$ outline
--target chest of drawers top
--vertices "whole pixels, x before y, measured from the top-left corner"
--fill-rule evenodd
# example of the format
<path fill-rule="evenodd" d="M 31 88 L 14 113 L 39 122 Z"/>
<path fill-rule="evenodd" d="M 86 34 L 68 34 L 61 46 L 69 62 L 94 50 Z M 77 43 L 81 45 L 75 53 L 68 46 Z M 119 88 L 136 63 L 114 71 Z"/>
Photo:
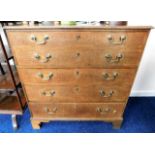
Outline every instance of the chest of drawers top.
<path fill-rule="evenodd" d="M 79 26 L 81 25 L 69 26 L 60 26 L 62 25 L 56 26 L 46 26 L 36 25 L 30 26 L 24 25 L 26 26 L 4 26 L 4 29 L 7 30 L 17 30 L 26 29 L 24 30 L 33 29 L 31 30 L 38 29 L 63 29 L 63 30 L 66 29 L 90 29 L 88 30 L 93 29 L 97 29 L 110 30 L 108 29 L 113 30 L 136 30 L 140 29 L 142 30 L 151 29 L 154 27 L 150 26 L 105 26 L 101 25 L 97 26 L 89 25 Z"/>

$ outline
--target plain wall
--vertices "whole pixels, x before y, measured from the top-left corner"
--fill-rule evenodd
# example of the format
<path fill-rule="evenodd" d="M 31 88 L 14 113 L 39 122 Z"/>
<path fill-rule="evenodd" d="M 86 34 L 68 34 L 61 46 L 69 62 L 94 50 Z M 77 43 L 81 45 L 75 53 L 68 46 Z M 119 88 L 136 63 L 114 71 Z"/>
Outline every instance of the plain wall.
<path fill-rule="evenodd" d="M 134 84 L 132 88 L 131 94 L 129 95 L 134 96 L 155 96 L 155 30 L 153 29 L 152 29 L 148 38 L 147 42 L 142 59 L 138 70 L 137 75 L 135 79 Z M 155 26 L 155 21 L 146 21 L 142 20 L 140 21 L 136 20 L 138 21 L 129 21 L 129 25 L 144 25 Z"/>

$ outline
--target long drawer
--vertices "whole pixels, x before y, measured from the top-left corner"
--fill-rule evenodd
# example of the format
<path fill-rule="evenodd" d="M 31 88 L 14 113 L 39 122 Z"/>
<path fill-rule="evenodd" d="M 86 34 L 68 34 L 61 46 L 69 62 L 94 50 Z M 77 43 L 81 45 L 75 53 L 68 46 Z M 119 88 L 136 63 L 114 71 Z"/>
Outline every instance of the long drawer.
<path fill-rule="evenodd" d="M 29 104 L 33 118 L 58 118 L 63 119 L 68 118 L 77 119 L 82 118 L 80 119 L 89 118 L 99 119 L 108 118 L 120 117 L 122 116 L 125 105 L 121 103 L 117 104 L 119 103 L 89 103 L 81 104 L 75 103 L 59 103 L 49 104 L 47 103 L 43 104 L 30 102 Z"/>
<path fill-rule="evenodd" d="M 27 69 L 18 67 L 18 69 L 20 76 L 21 79 L 24 84 L 33 84 L 31 85 L 38 84 L 54 84 L 59 85 L 66 84 L 70 85 L 71 84 L 77 84 L 75 83 L 82 84 L 99 84 L 110 85 L 112 88 L 114 84 L 115 85 L 123 86 L 127 85 L 131 85 L 132 82 L 136 71 L 136 69 Z"/>
<path fill-rule="evenodd" d="M 93 84 L 87 85 L 89 84 L 83 85 L 78 85 L 80 84 L 74 85 L 69 85 L 65 84 L 67 85 L 26 85 L 24 86 L 27 93 L 28 99 L 28 100 L 33 102 L 34 101 L 57 102 L 91 102 L 118 101 L 126 101 L 127 97 L 128 97 L 130 88 L 132 86 L 126 86 L 112 85 L 114 86 L 105 85 L 99 84 L 101 85 L 91 85 Z"/>
<path fill-rule="evenodd" d="M 61 31 L 63 30 L 55 31 L 50 30 L 46 31 L 38 30 L 33 31 L 29 30 L 29 31 L 20 30 L 16 31 L 7 31 L 7 34 L 10 41 L 13 46 L 12 47 L 22 46 L 26 45 L 26 47 L 30 47 L 31 50 L 38 49 L 42 47 L 46 48 L 50 47 L 55 48 L 64 49 L 69 47 L 74 48 L 74 46 L 94 48 L 96 49 L 101 48 L 110 47 L 117 48 L 118 46 L 124 49 L 129 49 L 132 51 L 138 50 L 142 50 L 144 47 L 144 42 L 146 41 L 147 31 L 131 31 L 123 30 L 118 32 L 117 30 L 104 31 L 96 30 L 98 31 L 93 30 L 95 31 L 88 30 L 90 31 L 78 30 L 69 30 Z"/>
<path fill-rule="evenodd" d="M 121 50 L 116 51 L 107 49 L 108 50 L 96 50 L 92 49 L 88 50 L 87 49 L 83 50 L 56 50 L 58 49 L 52 50 L 43 50 L 39 49 L 38 51 L 34 50 L 27 49 L 26 53 L 23 51 L 23 47 L 20 48 L 17 48 L 13 51 L 16 53 L 14 53 L 17 65 L 20 65 L 25 67 L 34 68 L 85 68 L 122 68 L 126 67 L 133 68 L 138 66 L 142 53 L 140 52 L 133 51 L 125 52 Z"/>

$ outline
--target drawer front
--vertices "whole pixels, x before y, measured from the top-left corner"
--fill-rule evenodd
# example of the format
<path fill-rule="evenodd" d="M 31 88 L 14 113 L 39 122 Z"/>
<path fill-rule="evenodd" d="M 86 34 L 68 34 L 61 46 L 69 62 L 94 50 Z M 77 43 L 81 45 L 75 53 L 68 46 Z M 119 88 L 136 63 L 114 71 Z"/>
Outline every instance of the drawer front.
<path fill-rule="evenodd" d="M 112 87 L 114 85 L 130 85 L 132 82 L 134 78 L 135 72 L 136 74 L 136 69 L 28 69 L 18 68 L 18 69 L 20 76 L 21 79 L 24 84 L 32 84 L 30 85 L 39 84 L 54 84 L 59 85 L 66 84 L 70 85 L 71 84 L 77 84 L 75 83 L 82 84 L 86 84 L 84 83 L 91 84 L 101 84 L 108 85 Z M 129 76 L 130 74 L 130 78 Z"/>
<path fill-rule="evenodd" d="M 24 46 L 29 47 L 32 51 L 34 48 L 36 49 L 53 47 L 57 48 L 64 49 L 64 47 L 68 48 L 81 45 L 79 46 L 90 47 L 92 42 L 93 44 L 94 42 L 94 34 L 93 32 L 89 32 L 71 31 L 31 31 L 15 31 L 17 32 L 10 31 L 12 32 L 7 32 L 8 37 L 11 43 L 14 47 Z"/>
<path fill-rule="evenodd" d="M 73 48 L 78 46 L 83 47 L 93 47 L 97 49 L 99 48 L 103 48 L 108 47 L 115 48 L 119 47 L 120 48 L 134 50 L 132 51 L 139 50 L 143 50 L 147 35 L 147 31 L 119 31 L 115 30 L 99 31 L 100 30 L 94 31 L 90 31 L 92 30 L 86 31 L 75 30 L 55 31 L 50 31 L 52 30 L 44 31 L 38 31 L 34 30 L 32 31 L 8 31 L 7 33 L 10 41 L 12 45 L 16 47 L 19 46 L 25 46 L 30 47 L 31 50 L 40 48 L 41 47 L 55 47 L 60 49 L 69 48 Z"/>
<path fill-rule="evenodd" d="M 43 68 L 45 67 L 50 68 L 86 68 L 84 67 L 91 68 L 113 68 L 134 67 L 138 66 L 142 54 L 143 53 L 134 51 L 126 52 L 122 51 L 124 50 L 114 51 L 107 49 L 106 51 L 102 50 L 96 50 L 92 49 L 88 50 L 86 49 L 82 51 L 78 49 L 76 50 L 56 50 L 58 49 L 52 50 L 39 50 L 37 51 L 33 50 L 29 50 L 26 52 L 22 52 L 23 48 L 16 48 L 14 51 L 17 65 L 26 66 L 24 67 Z"/>
<path fill-rule="evenodd" d="M 56 118 L 77 118 L 75 119 L 82 118 L 102 118 L 117 117 L 121 117 L 124 109 L 125 104 L 103 103 L 87 103 L 83 104 L 73 103 L 69 103 L 63 104 L 65 103 L 58 104 L 60 103 L 49 104 L 29 103 L 29 105 L 33 118 L 49 117 Z"/>
<path fill-rule="evenodd" d="M 118 86 L 114 86 L 98 85 L 86 85 L 82 84 L 84 85 L 60 85 L 62 86 L 54 85 L 50 85 L 52 86 L 46 85 L 47 86 L 39 85 L 25 85 L 25 89 L 27 93 L 28 99 L 30 101 L 37 101 L 58 102 L 91 102 L 89 101 L 94 102 L 113 101 L 125 101 L 127 98 L 129 94 L 129 91 L 131 86 L 121 86 L 123 87 Z"/>

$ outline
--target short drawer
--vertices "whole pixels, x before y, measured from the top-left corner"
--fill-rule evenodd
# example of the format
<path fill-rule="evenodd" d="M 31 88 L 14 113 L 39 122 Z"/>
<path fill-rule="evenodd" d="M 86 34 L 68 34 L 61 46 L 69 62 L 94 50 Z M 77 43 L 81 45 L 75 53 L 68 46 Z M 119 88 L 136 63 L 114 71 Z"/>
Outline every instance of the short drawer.
<path fill-rule="evenodd" d="M 26 47 L 30 47 L 31 50 L 41 48 L 46 48 L 53 47 L 61 49 L 69 48 L 73 48 L 74 49 L 78 46 L 82 48 L 85 47 L 93 47 L 97 49 L 99 48 L 103 48 L 108 47 L 117 48 L 117 47 L 133 51 L 137 50 L 141 50 L 145 47 L 144 46 L 147 36 L 148 31 L 131 31 L 123 30 L 119 31 L 115 30 L 108 30 L 104 31 L 96 30 L 92 30 L 90 29 L 89 31 L 81 30 L 64 30 L 66 31 L 60 30 L 38 30 L 30 31 L 32 30 L 26 31 L 23 30 L 19 31 L 7 31 L 7 34 L 9 39 L 12 46 L 13 47 L 22 46 L 23 48 Z"/>
<path fill-rule="evenodd" d="M 120 117 L 122 116 L 125 105 L 120 103 L 121 104 L 115 103 L 86 103 L 82 104 L 74 103 L 59 103 L 47 104 L 49 103 L 42 104 L 38 103 L 34 103 L 30 102 L 29 105 L 33 118 L 55 118 L 62 118 L 60 119 L 70 118 L 74 119 L 74 118 L 78 119 L 83 118 L 87 119 L 88 118 L 99 119 L 115 117 Z"/>
<path fill-rule="evenodd" d="M 73 47 L 76 46 L 91 46 L 91 43 L 94 43 L 95 38 L 94 37 L 94 32 L 90 32 L 72 31 L 53 31 L 49 30 L 45 31 L 39 31 L 33 30 L 35 31 L 15 31 L 17 32 L 9 31 L 7 33 L 8 37 L 10 40 L 10 41 L 13 46 L 13 47 L 17 47 L 21 46 L 23 47 L 25 46 L 30 48 L 31 50 L 41 48 L 47 48 L 52 47 L 62 49 L 66 47 L 67 48 Z"/>
<path fill-rule="evenodd" d="M 101 85 L 103 84 L 97 85 L 88 84 L 78 85 L 70 85 L 66 84 L 66 85 L 41 85 L 26 85 L 24 86 L 28 97 L 28 100 L 33 102 L 34 101 L 57 102 L 88 102 L 92 101 L 91 102 L 116 101 L 125 101 L 127 98 L 129 94 L 130 88 L 131 86 L 128 85 L 127 87 L 126 85 L 119 87 L 121 86 L 115 86 Z"/>
<path fill-rule="evenodd" d="M 84 83 L 91 84 L 101 84 L 108 85 L 112 87 L 114 85 L 124 86 L 127 85 L 131 85 L 132 82 L 134 78 L 135 72 L 136 74 L 136 69 L 26 69 L 18 67 L 18 71 L 21 79 L 24 84 L 32 84 L 30 85 L 39 84 L 54 84 L 58 85 L 67 84 L 86 84 Z"/>

